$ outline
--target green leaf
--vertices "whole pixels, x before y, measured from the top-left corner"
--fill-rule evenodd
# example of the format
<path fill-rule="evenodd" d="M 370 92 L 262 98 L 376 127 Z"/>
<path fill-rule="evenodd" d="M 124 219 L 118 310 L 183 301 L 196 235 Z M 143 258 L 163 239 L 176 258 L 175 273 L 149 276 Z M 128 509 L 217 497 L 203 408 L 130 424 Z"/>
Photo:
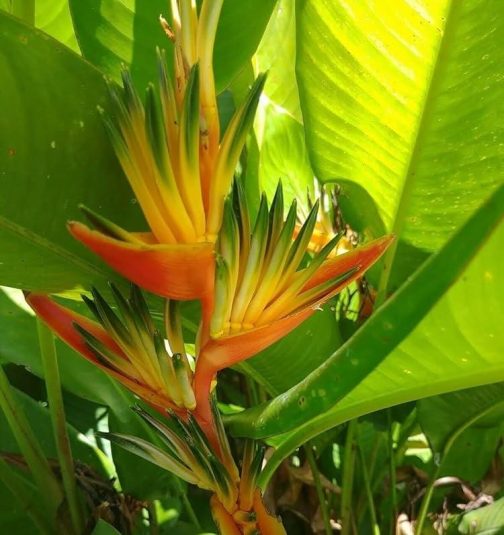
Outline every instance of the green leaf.
<path fill-rule="evenodd" d="M 28 523 L 31 527 L 32 522 L 36 524 L 40 533 L 47 534 L 51 533 L 50 523 L 44 515 L 39 498 L 34 491 L 33 485 L 22 476 L 13 468 L 0 455 L 0 500 L 4 485 L 8 490 L 8 494 L 2 502 L 2 506 L 5 502 L 12 507 L 8 514 L 0 512 L 0 517 L 2 520 L 1 528 L 7 518 L 11 515 L 19 521 L 19 512 L 16 513 L 17 506 L 8 502 L 13 500 L 18 503 L 23 512 L 24 517 L 28 516 Z"/>
<path fill-rule="evenodd" d="M 172 46 L 158 23 L 160 13 L 170 20 L 169 2 L 165 0 L 151 0 L 147 2 L 140 2 L 132 0 L 69 0 L 76 32 L 84 57 L 114 79 L 119 80 L 121 63 L 130 66 L 137 87 L 143 89 L 148 83 L 157 79 L 157 70 L 155 52 L 156 45 L 171 52 Z M 226 88 L 232 80 L 249 60 L 256 49 L 274 6 L 276 0 L 263 0 L 259 2 L 252 0 L 227 0 L 223 6 L 216 37 L 214 52 L 214 65 L 216 84 L 219 92 Z"/>
<path fill-rule="evenodd" d="M 410 334 L 436 302 L 462 275 L 464 268 L 501 220 L 501 207 L 504 200 L 504 186 L 494 195 L 439 252 L 431 257 L 387 303 L 383 306 L 328 360 L 299 384 L 272 401 L 229 418 L 233 432 L 255 437 L 264 437 L 284 432 L 304 424 L 306 433 L 311 436 L 353 417 L 406 401 L 453 390 L 503 380 L 504 370 L 500 353 L 492 344 L 490 354 L 485 354 L 486 367 L 481 367 L 481 358 L 474 361 L 474 366 L 467 366 L 459 360 L 457 374 L 453 373 L 453 363 L 445 370 L 445 374 L 434 380 L 432 371 L 427 367 L 428 381 L 420 382 L 422 370 L 426 370 L 426 361 L 434 366 L 441 364 L 438 359 L 430 362 L 423 346 L 420 361 L 416 362 L 386 358 L 394 348 Z M 504 225 L 487 246 L 494 250 L 495 241 L 504 238 Z M 464 286 L 472 267 L 464 273 L 458 284 Z M 383 361 L 383 366 L 376 370 L 374 376 L 369 374 Z M 302 428 L 296 432 L 298 440 L 303 432 Z M 392 374 L 387 370 L 387 364 L 392 365 Z M 417 374 L 410 373 L 414 363 Z M 492 270 L 491 275 L 497 278 L 498 272 Z M 407 380 L 409 384 L 409 389 L 404 388 Z M 498 336 L 500 331 L 488 335 Z M 396 373 L 399 365 L 402 373 Z M 478 285 L 482 279 L 477 276 Z"/>
<path fill-rule="evenodd" d="M 214 53 L 214 67 L 217 90 L 221 91 L 227 87 L 235 77 L 244 67 L 256 50 L 272 13 L 276 0 L 235 0 L 225 0 L 223 6 L 217 32 Z"/>
<path fill-rule="evenodd" d="M 11 493 L 0 480 L 0 529 L 2 533 L 14 533 L 18 535 L 32 535 L 37 532 L 37 528 L 34 524 L 30 515 L 22 504 Z M 39 507 L 39 498 L 33 486 L 31 490 L 32 497 L 31 501 L 34 511 Z"/>
<path fill-rule="evenodd" d="M 83 202 L 128 229 L 144 230 L 145 226 L 130 189 L 118 165 L 97 111 L 97 106 L 107 107 L 105 83 L 100 73 L 73 53 L 41 32 L 27 27 L 5 14 L 0 14 L 0 75 L 2 82 L 0 89 L 0 178 L 0 248 L 3 254 L 0 269 L 0 285 L 50 292 L 63 292 L 73 296 L 94 284 L 101 288 L 107 279 L 114 278 L 111 271 L 96 259 L 94 255 L 70 236 L 65 226 L 68 219 L 81 219 L 77 206 Z"/>
<path fill-rule="evenodd" d="M 321 432 L 357 416 L 409 401 L 456 390 L 504 380 L 502 357 L 504 346 L 501 329 L 503 315 L 502 308 L 504 286 L 498 278 L 501 274 L 499 254 L 504 246 L 504 225 L 501 224 L 456 283 L 406 339 L 386 357 L 384 361 L 349 394 L 331 410 L 301 427 L 295 432 L 279 437 L 279 449 L 273 462 L 279 461 L 295 447 Z M 481 313 L 476 317 L 476 310 L 494 310 L 492 314 Z"/>
<path fill-rule="evenodd" d="M 488 472 L 495 457 L 504 432 L 504 428 L 498 426 L 481 428 L 477 427 L 470 427 L 462 431 L 451 448 L 446 453 L 442 458 L 438 476 L 456 476 L 463 480 L 471 483 L 477 486 Z M 471 458 L 471 462 L 466 461 Z"/>
<path fill-rule="evenodd" d="M 297 84 L 295 75 L 296 37 L 295 2 L 288 0 L 279 0 L 269 21 L 254 58 L 256 72 L 268 72 L 268 78 L 263 93 L 265 95 L 286 113 L 290 114 L 297 122 L 302 123 L 302 119 Z"/>
<path fill-rule="evenodd" d="M 80 54 L 79 46 L 75 34 L 72 22 L 68 0 L 36 0 L 35 5 L 35 26 L 48 34 L 76 52 Z"/>
<path fill-rule="evenodd" d="M 466 535 L 504 535 L 504 497 L 491 504 L 471 512 L 466 513 L 458 527 L 459 533 Z"/>
<path fill-rule="evenodd" d="M 69 7 L 67 0 L 37 0 L 35 3 L 35 26 L 67 46 L 79 54 L 79 49 L 73 28 Z M 0 10 L 13 14 L 12 0 L 0 0 Z"/>
<path fill-rule="evenodd" d="M 494 456 L 502 436 L 501 424 L 504 417 L 504 383 L 500 383 L 456 392 L 420 400 L 418 404 L 418 420 L 430 444 L 438 464 L 441 464 L 440 475 L 455 475 L 467 481 L 476 482 L 484 476 Z M 463 462 L 469 458 L 473 459 L 471 463 Z"/>
<path fill-rule="evenodd" d="M 2 436 L 11 434 L 30 471 L 34 481 L 40 492 L 40 497 L 47 509 L 49 518 L 52 519 L 56 517 L 57 511 L 63 499 L 62 488 L 50 466 L 41 446 L 41 441 L 33 429 L 18 401 L 14 390 L 11 386 L 7 377 L 2 367 L 0 367 L 0 406 L 4 420 Z"/>
<path fill-rule="evenodd" d="M 271 395 L 278 395 L 302 380 L 311 372 L 323 363 L 342 342 L 334 312 L 329 306 L 316 313 L 295 330 L 251 359 L 239 364 L 238 369 L 249 375 L 266 388 Z M 279 373 L 279 362 L 287 363 L 282 368 L 282 373 Z"/>
<path fill-rule="evenodd" d="M 93 531 L 92 530 L 92 535 L 120 535 L 119 533 L 113 526 L 102 519 L 99 519 Z"/>
<path fill-rule="evenodd" d="M 441 396 L 433 397 L 422 400 L 417 404 L 418 420 L 435 453 L 442 454 L 447 448 L 448 444 L 452 441 L 454 436 L 469 426 L 486 427 L 491 427 L 501 423 L 504 418 L 504 383 L 500 383 L 451 393 Z"/>
<path fill-rule="evenodd" d="M 305 216 L 308 214 L 307 197 L 307 192 L 313 192 L 313 175 L 305 145 L 303 126 L 291 116 L 283 111 L 273 103 L 262 104 L 258 114 L 255 128 L 259 143 L 260 150 L 259 159 L 259 188 L 267 193 L 269 198 L 272 198 L 280 178 L 284 188 L 286 206 L 289 206 L 293 199 L 296 199 Z"/>
<path fill-rule="evenodd" d="M 367 231 L 377 237 L 381 232 L 381 226 L 394 231 L 403 243 L 413 250 L 436 251 L 502 181 L 502 156 L 504 152 L 504 125 L 496 119 L 504 112 L 504 89 L 500 67 L 504 60 L 504 4 L 498 0 L 441 1 L 413 3 L 403 0 L 395 2 L 393 11 L 386 2 L 313 2 L 299 0 L 297 4 L 297 71 L 301 103 L 312 164 L 320 180 L 345 179 L 345 195 L 351 199 L 356 188 L 365 188 L 373 200 L 381 218 Z M 405 279 L 413 266 L 401 266 L 394 284 Z M 387 287 L 388 270 L 381 281 L 382 291 Z M 393 248 L 389 255 L 388 267 L 394 255 Z"/>
<path fill-rule="evenodd" d="M 166 15 L 170 4 L 165 0 L 151 0 L 147 2 L 138 2 L 134 0 L 69 0 L 75 31 L 84 57 L 104 73 L 119 82 L 122 64 L 129 66 L 137 87 L 143 91 L 149 82 L 157 81 L 156 46 L 168 49 L 172 48 L 159 22 L 160 14 Z"/>

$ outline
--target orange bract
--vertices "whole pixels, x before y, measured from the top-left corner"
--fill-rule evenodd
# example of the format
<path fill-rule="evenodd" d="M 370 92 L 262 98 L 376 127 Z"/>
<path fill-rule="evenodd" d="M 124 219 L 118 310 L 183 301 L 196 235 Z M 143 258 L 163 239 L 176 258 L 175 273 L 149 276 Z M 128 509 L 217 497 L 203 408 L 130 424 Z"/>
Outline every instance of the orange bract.
<path fill-rule="evenodd" d="M 262 201 L 254 228 L 250 234 L 248 211 L 244 197 L 237 184 L 225 208 L 223 225 L 219 239 L 213 309 L 208 336 L 203 337 L 195 372 L 195 390 L 198 414 L 204 425 L 209 425 L 210 419 L 207 397 L 212 379 L 218 371 L 251 357 L 285 336 L 316 311 L 318 307 L 364 274 L 383 253 L 393 240 L 393 236 L 386 236 L 341 255 L 328 258 L 341 236 L 336 236 L 317 253 L 305 267 L 304 262 L 314 229 L 318 207 L 316 204 L 299 232 L 295 236 L 296 206 L 294 202 L 285 220 L 284 216 L 282 188 L 280 184 L 269 211 L 264 196 Z"/>
<path fill-rule="evenodd" d="M 212 292 L 213 286 L 215 257 L 213 244 L 207 243 L 181 244 L 168 245 L 152 243 L 152 235 L 140 235 L 143 243 L 135 244 L 119 240 L 90 229 L 81 223 L 71 222 L 68 227 L 72 235 L 100 256 L 119 273 L 149 291 L 168 298 L 182 300 L 201 298 Z"/>
<path fill-rule="evenodd" d="M 84 357 L 121 383 L 134 393 L 164 414 L 168 408 L 178 411 L 194 408 L 195 398 L 191 387 L 192 375 L 184 350 L 181 330 L 177 325 L 177 319 L 171 318 L 167 308 L 167 331 L 170 354 L 165 346 L 165 340 L 151 322 L 146 305 L 138 289 L 133 288 L 130 296 L 127 300 L 116 288 L 112 286 L 122 317 L 116 315 L 97 291 L 93 290 L 94 301 L 85 297 L 85 302 L 97 317 L 101 324 L 97 323 L 58 304 L 47 296 L 31 293 L 26 295 L 26 301 L 43 321 L 64 341 Z M 171 316 L 177 313 L 171 306 Z"/>
<path fill-rule="evenodd" d="M 265 78 L 259 75 L 242 105 L 237 108 L 221 140 L 212 67 L 213 46 L 222 0 L 204 2 L 198 17 L 195 3 L 183 2 L 180 13 L 177 2 L 172 2 L 174 27 L 175 83 L 167 72 L 164 53 L 158 52 L 159 74 L 158 89 L 151 84 L 147 89 L 145 102 L 140 98 L 127 71 L 122 72 L 123 91 L 110 84 L 111 116 L 103 114 L 106 127 L 118 158 L 150 228 L 150 233 L 141 234 L 129 232 L 87 209 L 83 208 L 96 230 L 92 231 L 82 224 L 71 222 L 69 226 L 72 235 L 90 248 L 117 271 L 144 288 L 164 296 L 183 300 L 201 298 L 211 291 L 214 277 L 213 247 L 221 225 L 224 200 L 229 190 L 236 165 L 254 116 Z"/>

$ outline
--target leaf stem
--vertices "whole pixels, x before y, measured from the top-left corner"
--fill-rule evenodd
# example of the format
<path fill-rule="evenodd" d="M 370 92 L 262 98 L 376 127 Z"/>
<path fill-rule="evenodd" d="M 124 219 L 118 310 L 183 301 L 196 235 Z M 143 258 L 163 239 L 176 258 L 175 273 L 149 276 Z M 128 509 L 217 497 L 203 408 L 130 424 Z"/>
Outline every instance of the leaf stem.
<path fill-rule="evenodd" d="M 423 529 L 424 524 L 426 519 L 429 507 L 436 481 L 440 472 L 441 462 L 436 467 L 433 473 L 430 478 L 423 498 L 418 516 L 415 522 L 415 533 L 421 534 Z"/>
<path fill-rule="evenodd" d="M 378 524 L 371 486 L 369 473 L 364 454 L 364 452 L 360 444 L 359 437 L 357 433 L 357 443 L 359 454 L 360 464 L 361 462 L 362 475 L 370 513 L 372 528 L 372 535 L 380 535 L 380 529 Z"/>
<path fill-rule="evenodd" d="M 326 535 L 332 535 L 333 531 L 331 527 L 328 506 L 322 485 L 320 475 L 314 455 L 311 443 L 308 443 L 304 448 L 309 465 L 313 476 L 315 487 L 320 505 Z"/>
<path fill-rule="evenodd" d="M 343 463 L 342 493 L 341 498 L 341 535 L 349 535 L 351 532 L 351 521 L 352 511 L 351 507 L 353 491 L 354 474 L 356 454 L 356 435 L 358 420 L 353 418 L 348 424 Z"/>
<path fill-rule="evenodd" d="M 387 410 L 388 432 L 388 446 L 389 466 L 390 486 L 392 506 L 392 515 L 393 521 L 391 531 L 393 533 L 395 529 L 395 524 L 397 516 L 397 503 L 396 480 L 396 470 L 394 450 L 394 445 L 393 422 L 390 408 Z"/>
<path fill-rule="evenodd" d="M 149 524 L 149 535 L 159 535 L 159 528 L 156 509 L 156 502 L 152 500 L 147 507 Z"/>
<path fill-rule="evenodd" d="M 76 533 L 81 533 L 84 526 L 82 512 L 77 490 L 74 465 L 69 438 L 67 431 L 57 358 L 53 334 L 41 320 L 37 319 L 37 327 L 39 343 L 43 365 L 47 396 L 60 469 L 64 488 L 70 512 L 72 523 Z"/>
<path fill-rule="evenodd" d="M 12 14 L 24 21 L 27 25 L 34 26 L 35 24 L 35 0 L 12 0 Z"/>
<path fill-rule="evenodd" d="M 179 492 L 181 498 L 187 513 L 191 521 L 198 530 L 202 530 L 201 525 L 195 512 L 189 499 L 188 498 L 186 490 L 183 487 L 178 477 L 175 477 L 175 483 Z"/>

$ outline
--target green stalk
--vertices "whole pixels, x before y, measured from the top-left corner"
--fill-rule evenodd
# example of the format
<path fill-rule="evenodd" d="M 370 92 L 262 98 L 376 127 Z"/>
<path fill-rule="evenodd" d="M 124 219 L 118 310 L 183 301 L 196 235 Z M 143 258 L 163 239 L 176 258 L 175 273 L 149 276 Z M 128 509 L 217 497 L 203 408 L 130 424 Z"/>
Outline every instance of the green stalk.
<path fill-rule="evenodd" d="M 33 496 L 26 484 L 20 477 L 8 464 L 0 455 L 0 480 L 18 501 L 24 511 L 28 513 L 41 534 L 46 535 L 51 535 L 53 532 L 47 520 L 39 511 L 35 509 Z"/>
<path fill-rule="evenodd" d="M 149 535 L 159 535 L 159 528 L 156 509 L 156 501 L 152 501 L 147 507 L 149 523 Z"/>
<path fill-rule="evenodd" d="M 436 467 L 433 474 L 432 474 L 428 484 L 423 498 L 418 516 L 415 522 L 415 533 L 421 534 L 422 532 L 424 523 L 427 516 L 428 511 L 433 493 L 436 481 L 438 477 L 440 471 L 441 465 L 441 461 Z"/>
<path fill-rule="evenodd" d="M 308 443 L 304 448 L 309 465 L 312 473 L 317 494 L 322 514 L 324 525 L 326 535 L 332 535 L 333 531 L 331 527 L 329 511 L 324 491 L 322 487 L 320 476 L 312 448 L 311 443 Z"/>
<path fill-rule="evenodd" d="M 341 499 L 341 535 L 349 535 L 351 531 L 351 524 L 352 510 L 351 505 L 352 501 L 356 450 L 356 435 L 358 420 L 353 418 L 348 425 L 343 464 L 342 492 Z"/>
<path fill-rule="evenodd" d="M 57 358 L 53 334 L 43 322 L 37 319 L 37 328 L 45 379 L 47 396 L 60 469 L 65 493 L 68 504 L 73 527 L 76 533 L 81 533 L 84 526 L 82 513 L 77 490 L 74 465 L 69 438 L 67 432 L 66 423 Z"/>
<path fill-rule="evenodd" d="M 187 513 L 193 525 L 199 530 L 202 530 L 201 525 L 191 504 L 187 496 L 187 494 L 181 483 L 179 478 L 177 476 L 175 479 L 175 484 L 178 490 L 183 503 Z"/>
<path fill-rule="evenodd" d="M 362 471 L 362 475 L 370 513 L 372 528 L 372 535 L 380 535 L 380 529 L 377 520 L 370 480 L 369 473 L 364 454 L 362 447 L 361 449 L 359 438 L 357 437 L 358 448 Z"/>
<path fill-rule="evenodd" d="M 35 26 L 35 0 L 12 0 L 12 14 L 16 16 L 22 20 L 27 24 L 31 26 Z"/>
<path fill-rule="evenodd" d="M 7 420 L 9 426 L 16 440 L 38 488 L 42 499 L 50 517 L 55 520 L 58 508 L 63 498 L 60 486 L 56 478 L 51 469 L 38 441 L 31 428 L 25 415 L 18 405 L 11 387 L 2 367 L 0 365 L 0 407 L 3 411 Z"/>
<path fill-rule="evenodd" d="M 389 465 L 390 484 L 392 504 L 392 513 L 393 521 L 391 527 L 391 533 L 395 533 L 395 526 L 397 515 L 397 503 L 396 480 L 396 470 L 394 450 L 393 423 L 391 415 L 391 410 L 387 408 L 388 432 L 388 443 Z"/>

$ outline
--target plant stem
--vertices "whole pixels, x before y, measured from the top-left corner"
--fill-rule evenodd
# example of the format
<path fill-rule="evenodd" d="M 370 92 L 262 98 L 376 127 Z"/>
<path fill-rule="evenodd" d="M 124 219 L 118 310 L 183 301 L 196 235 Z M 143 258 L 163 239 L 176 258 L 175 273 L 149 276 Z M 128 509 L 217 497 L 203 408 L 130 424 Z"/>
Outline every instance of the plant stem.
<path fill-rule="evenodd" d="M 34 479 L 43 502 L 48 511 L 48 516 L 55 521 L 58 508 L 63 498 L 59 483 L 51 469 L 38 441 L 31 428 L 25 415 L 21 409 L 2 367 L 0 365 L 0 407 L 4 413 L 8 424 Z"/>
<path fill-rule="evenodd" d="M 352 511 L 351 507 L 353 492 L 353 486 L 356 451 L 356 432 L 358 423 L 358 419 L 353 419 L 348 424 L 343 463 L 342 494 L 341 497 L 341 535 L 349 535 L 351 531 L 351 521 Z"/>
<path fill-rule="evenodd" d="M 311 444 L 309 442 L 304 448 L 309 465 L 312 473 L 317 494 L 322 514 L 324 525 L 326 535 L 332 535 L 333 531 L 331 527 L 328 506 L 322 485 L 320 476 Z"/>
<path fill-rule="evenodd" d="M 76 533 L 81 533 L 84 525 L 76 484 L 74 465 L 69 438 L 67 432 L 65 415 L 56 352 L 53 335 L 46 325 L 37 319 L 37 326 L 39 342 L 44 372 L 47 396 L 60 469 L 64 488 L 70 512 L 72 523 Z"/>
<path fill-rule="evenodd" d="M 35 21 L 35 0 L 12 0 L 12 14 L 16 16 L 22 20 L 27 24 L 34 27 Z"/>
<path fill-rule="evenodd" d="M 388 445 L 389 465 L 390 485 L 392 505 L 392 515 L 393 521 L 391 527 L 391 533 L 394 533 L 396 520 L 397 516 L 397 504 L 396 481 L 396 470 L 394 450 L 393 423 L 390 409 L 387 409 L 388 431 Z"/>
<path fill-rule="evenodd" d="M 9 490 L 19 503 L 25 512 L 29 514 L 41 534 L 47 535 L 51 535 L 53 531 L 47 521 L 40 512 L 34 508 L 34 502 L 32 494 L 17 473 L 12 469 L 4 459 L 0 455 L 0 480 Z"/>
<path fill-rule="evenodd" d="M 149 504 L 147 508 L 149 520 L 149 534 L 152 535 L 159 535 L 159 527 L 157 518 L 156 505 L 156 501 L 155 503 L 154 501 Z"/>
<path fill-rule="evenodd" d="M 362 447 L 361 449 L 359 438 L 357 438 L 359 454 L 360 459 L 365 490 L 367 497 L 368 505 L 370 513 L 372 527 L 372 531 L 373 535 L 380 535 L 380 529 L 377 520 L 376 512 L 374 504 L 373 495 L 371 488 L 369 473 L 364 454 Z"/>
<path fill-rule="evenodd" d="M 201 526 L 199 521 L 193 508 L 188 498 L 185 490 L 182 486 L 180 481 L 177 477 L 175 478 L 177 489 L 178 487 L 179 494 L 181 498 L 187 513 L 191 521 L 195 527 L 199 530 L 201 530 Z"/>
<path fill-rule="evenodd" d="M 421 534 L 425 521 L 435 485 L 435 483 L 438 477 L 441 465 L 440 462 L 436 467 L 432 475 L 426 488 L 425 494 L 421 504 L 420 510 L 417 518 L 415 522 L 415 533 Z"/>

